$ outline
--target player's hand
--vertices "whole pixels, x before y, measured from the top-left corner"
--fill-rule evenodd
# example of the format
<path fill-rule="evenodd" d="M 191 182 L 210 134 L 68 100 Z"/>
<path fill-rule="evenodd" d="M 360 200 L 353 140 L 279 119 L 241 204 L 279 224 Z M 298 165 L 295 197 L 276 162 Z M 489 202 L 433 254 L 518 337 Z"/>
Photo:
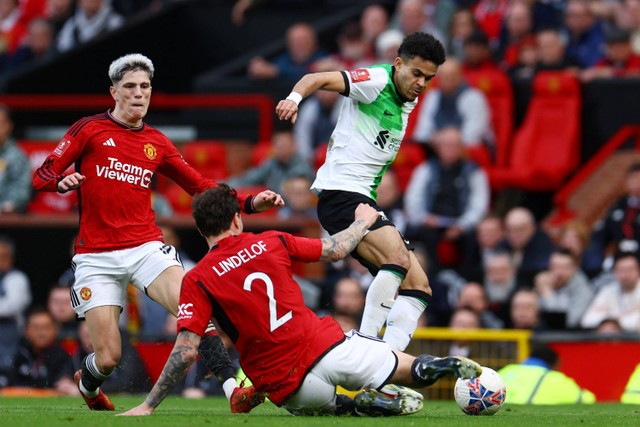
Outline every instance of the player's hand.
<path fill-rule="evenodd" d="M 116 416 L 147 416 L 152 414 L 154 410 L 155 409 L 144 403 L 141 404 L 131 409 L 130 410 L 120 414 L 116 414 Z"/>
<path fill-rule="evenodd" d="M 258 212 L 263 212 L 268 210 L 274 207 L 284 207 L 285 203 L 281 195 L 270 190 L 266 190 L 259 193 L 254 197 L 253 201 L 253 205 L 254 209 Z"/>
<path fill-rule="evenodd" d="M 77 172 L 75 172 L 69 175 L 68 175 L 58 182 L 57 188 L 60 193 L 64 193 L 71 190 L 77 189 L 84 182 L 85 178 L 84 176 Z"/>
<path fill-rule="evenodd" d="M 364 220 L 368 225 L 368 227 L 372 226 L 378 219 L 380 217 L 381 213 L 369 205 L 364 203 L 360 203 L 355 211 L 355 220 Z"/>
<path fill-rule="evenodd" d="M 293 123 L 294 125 L 297 119 L 298 109 L 298 105 L 292 100 L 285 99 L 278 102 L 276 109 L 276 113 L 280 120 L 291 120 L 292 125 Z"/>

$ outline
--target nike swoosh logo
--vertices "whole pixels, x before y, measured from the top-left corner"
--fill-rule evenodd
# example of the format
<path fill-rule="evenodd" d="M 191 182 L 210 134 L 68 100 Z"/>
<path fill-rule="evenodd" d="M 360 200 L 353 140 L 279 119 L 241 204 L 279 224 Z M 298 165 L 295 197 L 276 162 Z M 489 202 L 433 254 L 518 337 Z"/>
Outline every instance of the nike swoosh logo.
<path fill-rule="evenodd" d="M 384 113 L 382 113 L 386 116 L 392 116 L 395 115 L 387 110 L 384 110 Z"/>
<path fill-rule="evenodd" d="M 382 308 L 389 309 L 390 311 L 391 307 L 389 306 L 387 306 L 383 303 L 380 304 L 380 305 Z"/>

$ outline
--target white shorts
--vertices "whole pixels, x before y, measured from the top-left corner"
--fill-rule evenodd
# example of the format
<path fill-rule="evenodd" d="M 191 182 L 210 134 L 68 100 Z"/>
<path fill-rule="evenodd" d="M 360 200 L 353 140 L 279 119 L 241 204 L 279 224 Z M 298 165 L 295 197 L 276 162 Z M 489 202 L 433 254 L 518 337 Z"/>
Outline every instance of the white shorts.
<path fill-rule="evenodd" d="M 306 376 L 299 390 L 282 404 L 285 408 L 296 415 L 313 414 L 332 414 L 335 408 L 336 388 L 339 385 L 348 390 L 358 390 L 364 388 L 371 388 L 378 389 L 384 386 L 390 379 L 397 369 L 398 361 L 390 346 L 377 338 L 362 334 L 354 330 L 347 333 L 345 341 L 337 346 L 324 356 Z"/>
<path fill-rule="evenodd" d="M 72 305 L 78 317 L 83 318 L 85 312 L 94 307 L 111 305 L 123 308 L 126 297 L 127 287 L 130 283 L 135 287 L 146 294 L 146 289 L 163 271 L 172 266 L 182 266 L 176 250 L 173 246 L 157 241 L 153 241 L 133 248 L 108 252 L 80 254 L 75 255 L 72 260 L 75 273 L 75 279 L 72 295 Z"/>

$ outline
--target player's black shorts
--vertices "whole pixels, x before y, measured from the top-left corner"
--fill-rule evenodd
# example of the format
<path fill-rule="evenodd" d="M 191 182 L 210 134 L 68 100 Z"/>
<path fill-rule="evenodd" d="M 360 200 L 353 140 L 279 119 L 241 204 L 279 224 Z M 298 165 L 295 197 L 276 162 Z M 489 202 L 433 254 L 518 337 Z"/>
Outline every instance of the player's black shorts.
<path fill-rule="evenodd" d="M 317 208 L 318 218 L 321 225 L 331 235 L 346 229 L 355 221 L 355 210 L 360 203 L 368 204 L 378 211 L 383 212 L 374 200 L 359 193 L 336 190 L 323 190 L 319 196 Z M 356 259 L 374 275 L 378 273 L 378 268 L 358 255 L 356 249 L 350 254 Z M 375 230 L 384 226 L 395 226 L 391 220 L 383 213 L 373 225 L 368 229 Z M 399 233 L 409 251 L 415 248 Z"/>

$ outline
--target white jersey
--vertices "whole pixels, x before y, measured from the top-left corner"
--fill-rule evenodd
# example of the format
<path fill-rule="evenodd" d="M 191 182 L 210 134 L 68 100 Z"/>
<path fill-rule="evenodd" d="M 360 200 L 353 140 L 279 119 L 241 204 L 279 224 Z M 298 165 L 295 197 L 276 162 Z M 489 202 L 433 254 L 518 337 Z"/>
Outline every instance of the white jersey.
<path fill-rule="evenodd" d="M 338 121 L 330 139 L 325 162 L 319 169 L 311 188 L 317 195 L 323 190 L 339 190 L 359 193 L 376 200 L 377 196 L 376 190 L 384 173 L 396 157 L 405 132 L 409 115 L 416 105 L 418 101 L 404 102 L 400 99 L 392 79 L 394 71 L 392 65 L 375 65 L 369 68 L 364 68 L 342 73 L 345 80 L 346 91 L 342 94 L 350 98 L 343 103 Z"/>

